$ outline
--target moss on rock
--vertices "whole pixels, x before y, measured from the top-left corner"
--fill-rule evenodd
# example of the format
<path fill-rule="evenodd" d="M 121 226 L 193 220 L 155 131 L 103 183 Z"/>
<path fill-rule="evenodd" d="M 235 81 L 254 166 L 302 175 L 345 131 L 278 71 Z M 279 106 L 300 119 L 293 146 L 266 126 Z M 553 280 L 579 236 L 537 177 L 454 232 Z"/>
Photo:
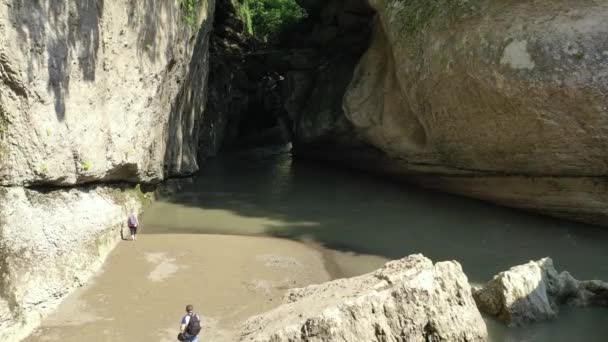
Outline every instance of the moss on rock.
<path fill-rule="evenodd" d="M 403 34 L 411 35 L 425 29 L 428 25 L 433 24 L 445 25 L 468 17 L 478 11 L 485 0 L 424 0 L 394 1 L 395 0 L 386 2 L 386 6 L 394 13 L 390 21 L 396 21 L 401 23 L 402 27 Z"/>

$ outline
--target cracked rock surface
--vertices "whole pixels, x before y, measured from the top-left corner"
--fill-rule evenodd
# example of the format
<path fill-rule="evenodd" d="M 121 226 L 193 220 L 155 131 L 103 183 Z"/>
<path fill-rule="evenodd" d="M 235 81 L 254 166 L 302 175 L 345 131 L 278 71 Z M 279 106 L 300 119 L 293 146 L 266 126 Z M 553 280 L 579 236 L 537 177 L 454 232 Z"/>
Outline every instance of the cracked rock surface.
<path fill-rule="evenodd" d="M 486 326 L 473 300 L 467 278 L 458 263 L 453 261 L 435 263 L 421 255 L 412 255 L 402 259 L 390 262 L 377 271 L 364 275 L 291 290 L 285 296 L 285 303 L 272 311 L 252 318 L 245 323 L 239 341 L 271 342 L 290 341 L 483 341 L 487 338 Z"/>

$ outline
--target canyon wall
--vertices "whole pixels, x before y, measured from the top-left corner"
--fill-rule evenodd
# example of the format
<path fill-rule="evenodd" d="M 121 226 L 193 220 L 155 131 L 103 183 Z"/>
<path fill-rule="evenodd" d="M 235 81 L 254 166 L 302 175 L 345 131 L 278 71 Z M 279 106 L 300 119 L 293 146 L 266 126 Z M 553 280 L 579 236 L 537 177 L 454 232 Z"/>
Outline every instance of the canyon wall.
<path fill-rule="evenodd" d="M 139 190 L 126 185 L 122 186 L 85 186 L 70 189 L 34 190 L 21 187 L 0 187 L 0 283 L 0 341 L 17 341 L 25 337 L 71 292 L 88 281 L 102 265 L 107 255 L 121 238 L 130 238 L 125 222 L 129 211 L 139 212 L 149 197 Z"/>
<path fill-rule="evenodd" d="M 205 86 L 208 70 L 208 34 L 211 29 L 213 2 L 202 1 L 198 15 L 205 25 L 187 24 L 184 16 L 196 14 L 181 13 L 178 1 L 147 0 L 143 1 L 126 0 L 109 2 L 101 0 L 35 2 L 16 0 L 3 0 L 0 5 L 0 69 L 2 74 L 0 105 L 2 136 L 0 143 L 0 184 L 5 186 L 53 184 L 62 185 L 123 180 L 138 182 L 154 182 L 169 176 L 190 173 L 197 169 L 196 150 L 201 113 L 205 105 Z"/>
<path fill-rule="evenodd" d="M 200 0 L 195 10 L 187 9 L 177 0 L 50 0 L 44 1 L 0 0 L 0 341 L 13 341 L 24 337 L 74 288 L 83 284 L 101 265 L 106 255 L 119 240 L 128 210 L 139 211 L 146 198 L 135 183 L 156 183 L 168 177 L 191 174 L 198 169 L 197 158 L 199 148 L 211 156 L 219 145 L 213 141 L 216 119 L 206 119 L 204 115 L 209 58 L 208 42 L 213 20 L 214 0 Z M 207 144 L 198 145 L 200 133 L 205 131 Z"/>
<path fill-rule="evenodd" d="M 551 215 L 608 226 L 608 65 L 608 4 L 596 1 L 504 1 L 490 0 L 462 1 L 413 1 L 369 0 L 376 14 L 373 20 L 373 35 L 367 51 L 360 61 L 342 98 L 341 107 L 330 111 L 310 110 L 299 113 L 297 130 L 307 130 L 308 136 L 297 135 L 296 148 L 301 154 L 341 162 L 426 186 Z M 351 127 L 348 131 L 349 140 L 335 138 L 344 136 L 344 124 L 331 124 L 336 116 L 346 119 Z M 301 102 L 309 104 L 326 101 L 319 95 L 311 91 Z M 308 122 L 330 122 L 323 132 L 307 127 Z M 319 1 L 301 1 L 311 9 L 326 13 L 329 5 L 320 10 Z M 338 11 L 333 17 L 335 22 L 348 11 Z"/>

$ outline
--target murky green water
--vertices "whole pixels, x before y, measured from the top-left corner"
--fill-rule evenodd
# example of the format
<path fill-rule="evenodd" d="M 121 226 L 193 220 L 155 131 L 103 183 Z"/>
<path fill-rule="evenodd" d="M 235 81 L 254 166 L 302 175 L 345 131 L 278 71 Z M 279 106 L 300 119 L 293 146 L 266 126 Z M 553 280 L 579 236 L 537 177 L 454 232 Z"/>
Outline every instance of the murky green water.
<path fill-rule="evenodd" d="M 547 256 L 553 257 L 557 270 L 568 270 L 578 279 L 608 279 L 608 229 L 561 221 L 486 204 L 481 202 L 396 184 L 358 173 L 292 160 L 288 153 L 274 157 L 242 156 L 209 162 L 202 172 L 176 194 L 154 204 L 142 218 L 146 233 L 163 234 L 171 226 L 170 233 L 206 233 L 252 235 L 266 235 L 313 242 L 327 249 L 344 252 L 336 274 L 351 275 L 370 271 L 370 263 L 356 256 L 369 255 L 392 259 L 415 253 L 422 253 L 435 261 L 455 259 L 460 262 L 471 282 L 486 282 L 494 274 L 515 265 Z M 608 309 L 564 309 L 557 320 L 521 329 L 508 329 L 489 321 L 494 341 L 608 341 Z"/>

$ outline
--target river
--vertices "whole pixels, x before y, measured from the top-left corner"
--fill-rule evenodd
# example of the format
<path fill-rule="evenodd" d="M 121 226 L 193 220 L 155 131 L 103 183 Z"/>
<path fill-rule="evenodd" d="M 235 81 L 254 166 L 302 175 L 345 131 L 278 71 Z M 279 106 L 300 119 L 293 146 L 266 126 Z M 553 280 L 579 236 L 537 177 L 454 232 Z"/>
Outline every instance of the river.
<path fill-rule="evenodd" d="M 103 269 L 89 284 L 66 299 L 55 313 L 49 317 L 27 341 L 174 341 L 180 316 L 186 304 L 191 303 L 204 318 L 203 341 L 234 341 L 239 324 L 249 316 L 275 307 L 286 289 L 369 272 L 389 260 L 420 252 L 435 261 L 458 260 L 472 283 L 486 282 L 495 274 L 512 266 L 547 256 L 552 257 L 558 270 L 567 270 L 578 279 L 608 279 L 608 229 L 552 219 L 496 206 L 478 201 L 425 190 L 348 170 L 332 168 L 309 162 L 293 160 L 290 154 L 263 156 L 256 154 L 239 154 L 208 162 L 193 179 L 181 181 L 181 189 L 152 204 L 142 217 L 142 231 L 137 242 L 124 241 L 113 251 Z M 608 309 L 579 309 L 563 307 L 557 320 L 517 329 L 507 328 L 486 317 L 492 341 L 608 341 Z"/>

